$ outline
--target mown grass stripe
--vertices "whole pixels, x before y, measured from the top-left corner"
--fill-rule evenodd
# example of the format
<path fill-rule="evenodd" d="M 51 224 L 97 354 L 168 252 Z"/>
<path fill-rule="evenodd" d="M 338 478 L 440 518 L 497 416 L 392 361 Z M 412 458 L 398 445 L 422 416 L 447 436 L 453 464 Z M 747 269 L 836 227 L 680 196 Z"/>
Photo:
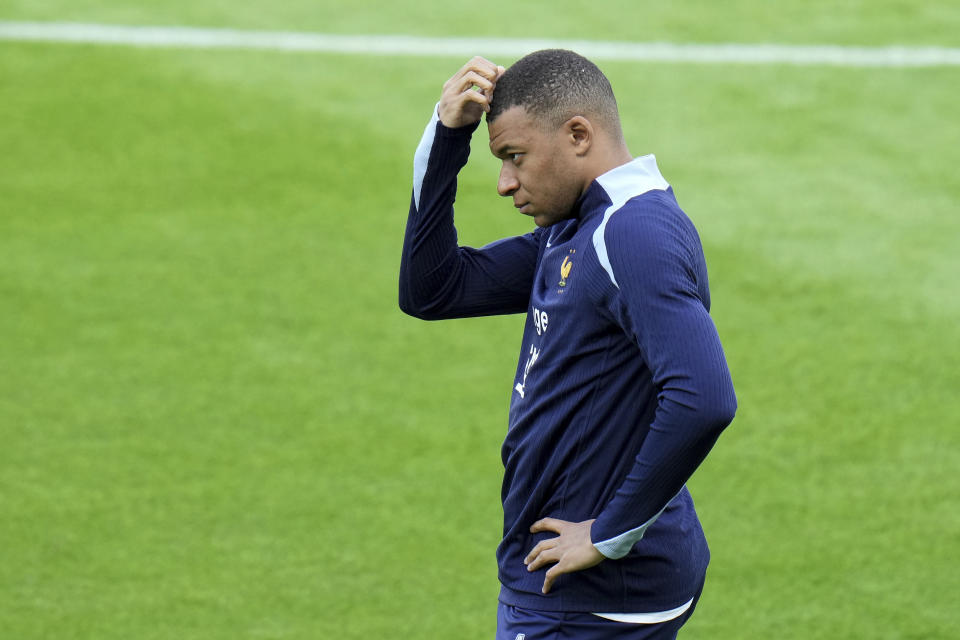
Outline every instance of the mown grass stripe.
<path fill-rule="evenodd" d="M 0 40 L 119 45 L 146 47 L 255 49 L 370 55 L 439 56 L 464 57 L 478 54 L 490 57 L 518 57 L 536 49 L 551 48 L 573 49 L 590 58 L 611 60 L 709 64 L 775 64 L 854 67 L 927 67 L 960 66 L 960 48 L 891 46 L 881 47 L 863 47 L 831 45 L 738 44 L 705 44 L 654 42 L 642 43 L 576 40 L 435 37 L 392 35 L 340 35 L 303 32 L 237 30 L 186 27 L 134 26 L 97 24 L 0 21 Z"/>

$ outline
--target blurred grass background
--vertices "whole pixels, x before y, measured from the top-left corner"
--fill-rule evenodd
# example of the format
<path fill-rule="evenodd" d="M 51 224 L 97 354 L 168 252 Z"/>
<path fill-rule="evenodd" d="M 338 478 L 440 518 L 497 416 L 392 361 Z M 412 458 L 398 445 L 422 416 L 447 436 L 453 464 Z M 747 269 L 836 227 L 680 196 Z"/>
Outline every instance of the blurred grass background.
<path fill-rule="evenodd" d="M 497 586 L 493 552 L 500 535 L 499 453 L 523 319 L 518 316 L 428 324 L 405 317 L 396 309 L 396 275 L 416 145 L 442 84 L 463 60 L 232 51 L 162 50 L 1 42 L 0 52 L 0 451 L 0 630 L 9 638 L 343 638 L 492 637 Z M 602 62 L 621 103 L 627 138 L 634 155 L 653 152 L 705 242 L 717 322 L 741 400 L 737 418 L 690 484 L 714 553 L 706 593 L 682 638 L 952 638 L 960 622 L 953 598 L 960 541 L 960 394 L 960 251 L 960 125 L 954 113 L 960 70 L 681 65 Z M 586 14 L 578 4 L 489 5 L 337 4 L 44 2 L 12 1 L 0 8 L 0 18 L 313 30 L 325 32 L 528 36 L 663 41 L 958 45 L 960 10 L 950 2 L 616 3 Z M 530 227 L 495 193 L 496 170 L 481 126 L 457 196 L 461 241 L 474 246 Z"/>

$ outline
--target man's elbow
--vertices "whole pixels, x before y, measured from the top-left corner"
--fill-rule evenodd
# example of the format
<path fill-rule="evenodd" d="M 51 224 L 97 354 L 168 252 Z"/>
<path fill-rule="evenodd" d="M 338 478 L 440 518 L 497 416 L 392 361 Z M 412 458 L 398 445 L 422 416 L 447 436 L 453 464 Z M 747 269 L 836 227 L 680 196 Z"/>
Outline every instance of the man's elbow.
<path fill-rule="evenodd" d="M 443 319 L 443 316 L 439 313 L 436 305 L 424 302 L 417 299 L 401 286 L 399 297 L 399 308 L 405 314 L 423 320 L 429 321 Z"/>
<path fill-rule="evenodd" d="M 737 400 L 732 385 L 725 385 L 726 387 L 704 411 L 708 416 L 708 421 L 713 429 L 718 433 L 724 430 L 734 419 L 738 406 Z"/>
<path fill-rule="evenodd" d="M 690 433 L 696 433 L 701 437 L 713 441 L 733 421 L 737 408 L 737 401 L 731 384 L 719 384 L 715 381 L 698 387 L 668 388 L 661 399 L 661 409 L 675 415 L 674 419 L 688 425 L 691 429 Z"/>
<path fill-rule="evenodd" d="M 732 389 L 729 393 L 725 403 L 721 406 L 720 413 L 721 420 L 724 426 L 725 427 L 731 423 L 735 417 L 736 412 L 738 407 L 738 403 L 735 395 Z"/>
<path fill-rule="evenodd" d="M 400 298 L 399 309 L 405 314 L 409 316 L 423 320 L 431 320 L 433 319 L 427 311 L 410 303 L 411 302 Z"/>
<path fill-rule="evenodd" d="M 691 424 L 698 424 L 699 431 L 705 436 L 717 437 L 734 419 L 738 407 L 736 397 L 729 376 L 725 380 L 718 376 L 714 376 L 708 383 L 705 379 L 701 379 L 703 384 L 696 388 L 690 388 L 682 401 L 678 397 L 678 404 L 684 407 Z"/>
<path fill-rule="evenodd" d="M 424 310 L 418 305 L 412 296 L 401 287 L 399 295 L 399 309 L 405 314 L 416 318 L 423 319 L 423 314 Z"/>

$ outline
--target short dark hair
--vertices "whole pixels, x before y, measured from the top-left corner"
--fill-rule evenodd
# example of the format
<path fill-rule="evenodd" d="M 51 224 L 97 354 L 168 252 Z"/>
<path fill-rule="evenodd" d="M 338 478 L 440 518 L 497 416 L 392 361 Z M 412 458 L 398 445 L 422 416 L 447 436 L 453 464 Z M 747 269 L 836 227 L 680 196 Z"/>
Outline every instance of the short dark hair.
<path fill-rule="evenodd" d="M 617 137 L 622 136 L 616 99 L 609 81 L 595 64 L 575 52 L 561 49 L 548 49 L 534 52 L 520 59 L 507 69 L 498 81 L 487 117 L 488 124 L 513 106 L 520 106 L 545 128 L 556 128 L 574 116 L 581 115 L 601 125 L 609 133 Z"/>

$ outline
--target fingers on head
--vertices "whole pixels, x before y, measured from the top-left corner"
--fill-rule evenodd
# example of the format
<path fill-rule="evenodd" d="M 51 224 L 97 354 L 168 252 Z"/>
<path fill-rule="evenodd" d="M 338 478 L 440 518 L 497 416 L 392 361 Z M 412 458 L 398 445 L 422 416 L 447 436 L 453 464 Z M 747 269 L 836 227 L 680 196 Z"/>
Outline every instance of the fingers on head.
<path fill-rule="evenodd" d="M 471 101 L 480 104 L 484 110 L 489 110 L 490 99 L 482 92 L 478 91 L 467 90 L 459 94 L 467 101 Z"/>
<path fill-rule="evenodd" d="M 474 72 L 470 72 L 461 77 L 458 82 L 454 85 L 453 89 L 458 92 L 464 92 L 473 89 L 478 89 L 480 93 L 491 93 L 495 87 L 494 83 L 485 77 Z"/>
<path fill-rule="evenodd" d="M 495 81 L 498 75 L 498 66 L 486 59 L 480 56 L 476 56 L 461 68 L 461 74 L 472 72 L 482 75 L 492 81 Z"/>

